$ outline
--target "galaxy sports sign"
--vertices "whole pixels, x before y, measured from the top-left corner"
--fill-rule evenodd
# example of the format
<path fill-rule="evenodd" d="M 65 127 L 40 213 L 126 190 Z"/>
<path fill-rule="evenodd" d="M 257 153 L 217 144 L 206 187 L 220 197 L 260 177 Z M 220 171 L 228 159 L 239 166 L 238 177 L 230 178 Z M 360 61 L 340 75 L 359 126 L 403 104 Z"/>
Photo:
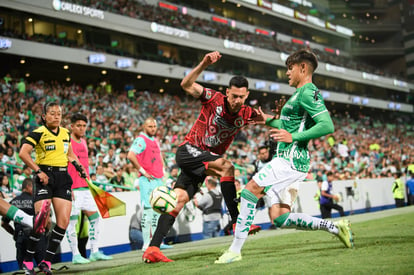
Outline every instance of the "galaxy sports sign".
<path fill-rule="evenodd" d="M 93 18 L 104 19 L 104 12 L 100 10 L 80 5 L 66 2 L 58 0 L 53 0 L 52 5 L 54 10 L 58 11 L 67 12 L 75 14 L 89 17 Z"/>

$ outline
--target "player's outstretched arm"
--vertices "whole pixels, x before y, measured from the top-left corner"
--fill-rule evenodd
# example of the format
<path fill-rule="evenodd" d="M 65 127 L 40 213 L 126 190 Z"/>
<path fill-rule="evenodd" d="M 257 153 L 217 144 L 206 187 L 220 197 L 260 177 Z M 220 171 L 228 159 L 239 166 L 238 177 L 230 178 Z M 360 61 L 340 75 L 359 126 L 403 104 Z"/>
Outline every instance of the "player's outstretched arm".
<path fill-rule="evenodd" d="M 196 98 L 200 97 L 203 91 L 203 86 L 195 82 L 196 80 L 203 71 L 210 65 L 215 63 L 221 58 L 221 54 L 217 51 L 215 51 L 206 54 L 203 59 L 190 73 L 185 76 L 181 82 L 181 87 L 189 94 Z"/>
<path fill-rule="evenodd" d="M 272 116 L 263 112 L 260 106 L 258 107 L 260 108 L 254 110 L 256 114 L 249 119 L 248 118 L 248 123 L 251 124 L 265 124 L 266 120 L 272 118 Z"/>

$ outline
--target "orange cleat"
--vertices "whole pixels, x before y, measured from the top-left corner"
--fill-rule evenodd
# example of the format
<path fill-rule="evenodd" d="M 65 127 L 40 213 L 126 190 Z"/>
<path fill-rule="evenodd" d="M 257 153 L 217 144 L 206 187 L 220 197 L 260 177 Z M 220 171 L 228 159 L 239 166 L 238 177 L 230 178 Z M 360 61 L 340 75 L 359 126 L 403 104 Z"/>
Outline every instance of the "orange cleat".
<path fill-rule="evenodd" d="M 161 252 L 159 247 L 153 246 L 149 246 L 145 251 L 142 257 L 143 261 L 146 263 L 166 262 L 172 262 L 174 261 L 168 258 Z"/>

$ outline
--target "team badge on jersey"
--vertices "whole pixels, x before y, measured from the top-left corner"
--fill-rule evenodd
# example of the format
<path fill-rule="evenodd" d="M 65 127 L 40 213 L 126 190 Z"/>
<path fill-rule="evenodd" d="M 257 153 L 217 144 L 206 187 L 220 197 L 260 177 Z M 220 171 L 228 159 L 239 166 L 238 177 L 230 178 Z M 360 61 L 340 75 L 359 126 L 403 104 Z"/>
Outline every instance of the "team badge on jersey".
<path fill-rule="evenodd" d="M 234 123 L 235 127 L 240 128 L 244 126 L 244 121 L 242 117 L 238 117 L 235 121 L 234 119 Z"/>
<path fill-rule="evenodd" d="M 206 89 L 205 92 L 205 98 L 208 100 L 212 98 L 212 93 L 210 89 Z"/>
<path fill-rule="evenodd" d="M 70 143 L 65 142 L 64 145 L 64 153 L 66 154 L 68 152 L 69 144 Z"/>

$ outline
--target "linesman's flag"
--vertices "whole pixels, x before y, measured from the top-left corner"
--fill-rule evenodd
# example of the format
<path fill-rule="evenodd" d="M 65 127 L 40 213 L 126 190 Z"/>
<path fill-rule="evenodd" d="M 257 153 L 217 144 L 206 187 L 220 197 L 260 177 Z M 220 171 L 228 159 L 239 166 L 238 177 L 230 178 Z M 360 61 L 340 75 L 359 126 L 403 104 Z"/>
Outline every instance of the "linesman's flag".
<path fill-rule="evenodd" d="M 103 190 L 91 182 L 90 179 L 85 179 L 88 184 L 91 193 L 95 201 L 100 213 L 103 218 L 107 218 L 117 216 L 126 216 L 126 204 L 122 201 L 115 197 L 109 193 Z"/>

